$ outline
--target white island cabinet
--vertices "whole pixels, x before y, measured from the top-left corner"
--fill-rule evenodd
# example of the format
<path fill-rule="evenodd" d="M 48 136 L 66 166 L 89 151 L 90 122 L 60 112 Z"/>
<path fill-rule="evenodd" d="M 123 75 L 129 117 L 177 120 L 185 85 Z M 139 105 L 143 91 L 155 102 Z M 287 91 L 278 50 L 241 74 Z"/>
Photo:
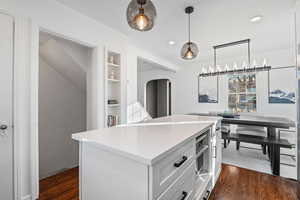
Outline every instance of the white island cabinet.
<path fill-rule="evenodd" d="M 200 200 L 207 198 L 214 185 L 215 180 L 216 162 L 212 161 L 215 156 L 213 139 L 219 119 L 201 120 L 198 119 L 190 121 L 185 120 L 181 121 L 157 122 L 127 126 L 110 128 L 75 134 L 72 137 L 80 142 L 80 200 Z"/>

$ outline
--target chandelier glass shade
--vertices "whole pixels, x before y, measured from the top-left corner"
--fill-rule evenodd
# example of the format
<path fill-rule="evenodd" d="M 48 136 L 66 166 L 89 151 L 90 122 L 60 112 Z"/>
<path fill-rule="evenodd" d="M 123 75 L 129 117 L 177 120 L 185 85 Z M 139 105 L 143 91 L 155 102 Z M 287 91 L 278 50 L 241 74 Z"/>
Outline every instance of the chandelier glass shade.
<path fill-rule="evenodd" d="M 188 42 L 186 42 L 183 46 L 181 50 L 181 58 L 186 60 L 190 60 L 194 59 L 198 56 L 199 52 L 199 50 L 196 43 L 192 42 L 191 41 L 190 37 L 191 39 L 190 29 L 191 31 L 190 22 L 190 16 L 192 12 L 193 14 L 194 8 L 190 6 L 185 9 L 185 13 L 188 14 L 189 18 L 188 16 Z"/>
<path fill-rule="evenodd" d="M 191 60 L 197 57 L 197 56 L 199 52 L 198 48 L 196 44 L 192 42 L 186 42 L 183 46 L 181 50 L 181 56 L 182 58 L 187 60 Z"/>
<path fill-rule="evenodd" d="M 223 44 L 219 45 L 213 46 L 214 52 L 214 67 L 208 67 L 208 69 L 202 67 L 202 71 L 199 75 L 199 77 L 204 77 L 215 76 L 232 74 L 247 73 L 254 73 L 262 71 L 269 71 L 273 68 L 271 66 L 267 65 L 267 60 L 263 58 L 263 64 L 259 66 L 256 61 L 255 59 L 251 65 L 251 56 L 250 39 L 244 39 L 246 40 L 242 40 Z M 248 54 L 248 65 L 246 61 L 244 61 L 240 68 L 237 64 L 236 62 L 231 68 L 227 63 L 223 69 L 221 66 L 217 65 L 217 50 L 220 49 L 228 47 L 237 46 L 235 45 L 240 45 L 243 44 L 247 44 Z"/>
<path fill-rule="evenodd" d="M 151 30 L 154 26 L 157 15 L 155 6 L 154 5 L 151 0 L 131 0 L 131 1 L 128 6 L 127 11 L 127 21 L 130 27 L 135 30 L 142 31 L 147 31 Z"/>

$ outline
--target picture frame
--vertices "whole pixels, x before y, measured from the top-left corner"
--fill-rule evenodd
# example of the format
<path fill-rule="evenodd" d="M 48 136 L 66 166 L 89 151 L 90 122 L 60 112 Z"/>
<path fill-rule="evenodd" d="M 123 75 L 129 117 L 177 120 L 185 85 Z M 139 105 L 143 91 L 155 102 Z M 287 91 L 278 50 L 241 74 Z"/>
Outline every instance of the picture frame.
<path fill-rule="evenodd" d="M 219 103 L 219 77 L 217 76 L 206 77 L 202 77 L 198 76 L 198 103 Z"/>
<path fill-rule="evenodd" d="M 285 67 L 273 68 L 272 70 L 268 71 L 268 100 L 269 104 L 295 104 L 296 102 L 296 91 L 295 87 L 296 79 L 296 67 L 292 66 L 288 66 L 290 67 Z M 285 78 L 284 80 L 282 79 Z"/>

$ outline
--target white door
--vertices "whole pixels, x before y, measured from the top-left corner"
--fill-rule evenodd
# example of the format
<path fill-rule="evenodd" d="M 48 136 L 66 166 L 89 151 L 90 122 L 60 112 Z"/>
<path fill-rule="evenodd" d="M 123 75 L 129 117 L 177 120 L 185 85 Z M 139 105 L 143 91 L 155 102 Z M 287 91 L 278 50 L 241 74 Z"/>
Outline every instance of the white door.
<path fill-rule="evenodd" d="M 13 95 L 12 91 L 13 75 L 13 19 L 10 17 L 0 13 L 0 74 L 0 179 L 0 199 L 7 200 L 13 200 L 13 143 L 12 116 L 12 105 Z"/>

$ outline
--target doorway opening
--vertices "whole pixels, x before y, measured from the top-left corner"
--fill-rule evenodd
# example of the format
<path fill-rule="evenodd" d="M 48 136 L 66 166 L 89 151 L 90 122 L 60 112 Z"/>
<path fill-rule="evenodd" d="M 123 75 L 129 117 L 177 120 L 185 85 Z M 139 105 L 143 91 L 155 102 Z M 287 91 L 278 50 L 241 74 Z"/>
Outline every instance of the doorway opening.
<path fill-rule="evenodd" d="M 137 72 L 137 86 L 138 84 L 137 92 L 138 102 L 152 118 L 164 117 L 165 116 L 172 115 L 173 93 L 175 86 L 173 80 L 174 80 L 176 71 L 167 67 L 146 59 L 144 58 L 138 57 L 137 63 L 138 65 Z"/>
<path fill-rule="evenodd" d="M 91 67 L 92 59 L 92 53 L 93 49 L 75 42 L 44 32 L 40 32 L 39 37 L 39 83 L 38 112 L 39 118 L 38 133 L 39 155 L 39 180 L 52 176 L 72 168 L 78 167 L 79 163 L 79 147 L 78 143 L 72 140 L 71 135 L 78 132 L 86 131 L 88 122 L 88 97 L 89 85 L 87 75 Z M 41 185 L 40 190 L 44 189 Z"/>
<path fill-rule="evenodd" d="M 170 80 L 168 79 L 159 79 L 157 80 L 152 80 L 148 82 L 147 81 L 146 88 L 146 104 L 145 102 L 147 112 L 149 113 L 152 118 L 164 117 L 165 116 L 171 115 L 171 90 L 172 86 Z"/>

